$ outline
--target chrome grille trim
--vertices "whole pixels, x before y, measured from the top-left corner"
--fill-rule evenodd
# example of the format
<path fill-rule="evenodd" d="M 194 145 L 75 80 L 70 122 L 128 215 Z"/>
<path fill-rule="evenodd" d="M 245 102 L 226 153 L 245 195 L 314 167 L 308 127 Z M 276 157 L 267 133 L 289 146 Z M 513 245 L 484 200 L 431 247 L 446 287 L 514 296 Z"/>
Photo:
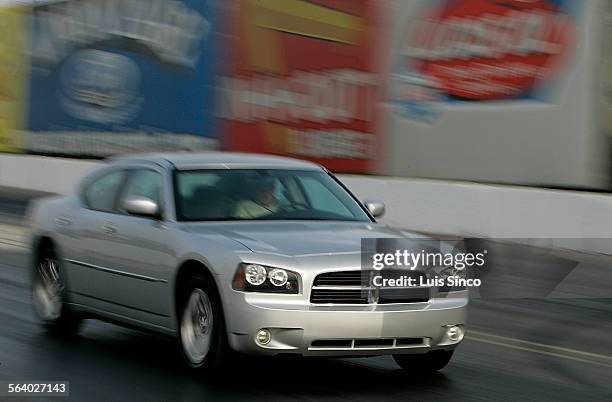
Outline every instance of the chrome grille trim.
<path fill-rule="evenodd" d="M 310 302 L 314 304 L 340 304 L 344 305 L 348 304 L 365 305 L 389 304 L 425 303 L 430 300 L 430 289 L 425 287 L 403 288 L 391 289 L 393 288 L 379 288 L 372 286 L 362 286 L 365 284 L 370 284 L 370 279 L 374 271 L 368 270 L 355 270 L 353 271 L 335 271 L 322 273 L 316 276 L 311 289 Z"/>

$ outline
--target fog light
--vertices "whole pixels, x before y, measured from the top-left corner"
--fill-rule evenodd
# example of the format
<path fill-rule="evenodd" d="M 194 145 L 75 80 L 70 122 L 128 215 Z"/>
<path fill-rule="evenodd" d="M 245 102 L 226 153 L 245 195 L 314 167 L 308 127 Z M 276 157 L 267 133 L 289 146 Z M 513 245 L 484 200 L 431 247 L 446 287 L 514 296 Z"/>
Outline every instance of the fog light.
<path fill-rule="evenodd" d="M 271 340 L 271 334 L 269 330 L 267 329 L 260 329 L 256 334 L 256 340 L 259 344 L 263 345 L 267 345 Z"/>
<path fill-rule="evenodd" d="M 447 339 L 453 342 L 459 342 L 463 339 L 464 335 L 464 331 L 462 327 L 457 325 L 453 325 L 455 326 L 448 326 L 446 332 Z"/>

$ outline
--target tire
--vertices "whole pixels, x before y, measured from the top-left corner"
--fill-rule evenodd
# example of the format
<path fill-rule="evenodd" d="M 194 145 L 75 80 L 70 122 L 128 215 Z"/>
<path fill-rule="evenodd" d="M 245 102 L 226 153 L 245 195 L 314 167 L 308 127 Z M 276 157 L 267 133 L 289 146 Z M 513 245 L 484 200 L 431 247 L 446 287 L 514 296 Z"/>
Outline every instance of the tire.
<path fill-rule="evenodd" d="M 452 358 L 454 351 L 437 350 L 423 354 L 411 354 L 393 355 L 393 358 L 398 365 L 404 370 L 415 373 L 430 373 L 438 371 L 444 368 Z"/>
<path fill-rule="evenodd" d="M 208 373 L 220 368 L 224 361 L 228 351 L 223 313 L 219 295 L 212 280 L 203 275 L 198 275 L 189 279 L 186 285 L 181 288 L 179 296 L 178 313 L 178 338 L 183 359 L 189 367 L 201 372 Z"/>
<path fill-rule="evenodd" d="M 43 245 L 40 249 L 33 268 L 32 283 L 32 299 L 34 310 L 46 330 L 54 334 L 61 335 L 70 335 L 77 332 L 82 321 L 79 316 L 72 311 L 66 303 L 67 283 L 56 250 L 50 245 Z"/>

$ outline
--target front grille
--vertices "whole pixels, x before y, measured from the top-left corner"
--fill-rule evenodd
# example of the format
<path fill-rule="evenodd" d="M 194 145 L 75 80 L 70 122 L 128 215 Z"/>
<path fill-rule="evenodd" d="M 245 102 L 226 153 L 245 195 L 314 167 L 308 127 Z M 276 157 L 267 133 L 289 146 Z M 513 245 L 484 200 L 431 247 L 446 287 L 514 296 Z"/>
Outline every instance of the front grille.
<path fill-rule="evenodd" d="M 364 270 L 357 271 L 340 271 L 321 274 L 315 278 L 313 286 L 352 286 L 361 287 L 363 283 L 367 283 L 369 280 L 370 271 Z"/>
<path fill-rule="evenodd" d="M 363 284 L 369 282 L 369 271 L 360 270 L 358 271 L 339 271 L 320 274 L 315 278 L 311 295 L 311 303 L 366 304 L 368 303 L 368 290 L 363 288 Z"/>
<path fill-rule="evenodd" d="M 319 289 L 313 288 L 311 295 L 311 303 L 330 303 L 353 304 L 368 304 L 368 292 L 360 289 L 355 290 L 351 289 Z"/>
<path fill-rule="evenodd" d="M 339 271 L 320 274 L 314 280 L 310 299 L 311 303 L 318 304 L 362 304 L 375 303 L 379 304 L 402 303 L 410 303 L 427 302 L 430 297 L 430 293 L 429 288 L 423 287 L 401 288 L 388 288 L 376 289 L 369 286 L 372 272 L 368 270 L 359 270 L 357 271 Z M 402 274 L 415 275 L 421 275 L 421 273 L 403 271 Z"/>

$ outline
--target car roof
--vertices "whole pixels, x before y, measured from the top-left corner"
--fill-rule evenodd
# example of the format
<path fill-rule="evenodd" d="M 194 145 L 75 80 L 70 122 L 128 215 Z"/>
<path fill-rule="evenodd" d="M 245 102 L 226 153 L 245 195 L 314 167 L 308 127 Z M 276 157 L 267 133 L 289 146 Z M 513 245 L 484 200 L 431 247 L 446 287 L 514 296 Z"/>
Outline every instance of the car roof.
<path fill-rule="evenodd" d="M 134 154 L 123 156 L 115 157 L 111 159 L 111 163 L 148 162 L 155 163 L 161 165 L 172 165 L 180 170 L 185 170 L 205 168 L 229 169 L 248 168 L 267 168 L 317 170 L 322 167 L 314 163 L 292 158 L 269 155 L 242 153 L 220 152 L 212 152 L 190 153 L 184 153 L 162 153 Z"/>

